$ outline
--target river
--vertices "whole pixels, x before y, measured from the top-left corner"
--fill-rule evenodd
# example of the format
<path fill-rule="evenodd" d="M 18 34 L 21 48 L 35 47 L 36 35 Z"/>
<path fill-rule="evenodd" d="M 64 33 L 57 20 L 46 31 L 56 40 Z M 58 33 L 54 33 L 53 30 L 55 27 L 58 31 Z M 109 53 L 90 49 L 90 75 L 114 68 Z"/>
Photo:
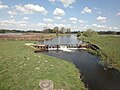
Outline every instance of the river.
<path fill-rule="evenodd" d="M 72 50 L 71 52 L 61 51 L 50 51 L 42 52 L 45 54 L 61 59 L 71 62 L 75 64 L 76 68 L 77 68 L 82 72 L 80 72 L 82 76 L 80 77 L 83 77 L 82 80 L 84 82 L 85 86 L 87 86 L 89 90 L 120 90 L 120 72 L 116 71 L 118 70 L 112 69 L 104 70 L 104 69 L 99 63 L 100 58 L 91 54 L 84 50 Z M 71 36 L 58 37 L 51 40 L 46 41 L 42 42 L 39 43 L 46 44 L 79 44 L 83 42 L 79 40 L 78 41 L 75 35 L 69 35 Z"/>

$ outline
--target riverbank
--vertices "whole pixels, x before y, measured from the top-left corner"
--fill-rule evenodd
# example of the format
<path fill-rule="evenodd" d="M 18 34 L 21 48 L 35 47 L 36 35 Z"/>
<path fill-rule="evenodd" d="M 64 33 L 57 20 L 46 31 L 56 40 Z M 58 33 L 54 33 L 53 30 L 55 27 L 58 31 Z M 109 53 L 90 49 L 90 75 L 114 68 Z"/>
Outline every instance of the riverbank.
<path fill-rule="evenodd" d="M 55 58 L 42 54 L 38 54 L 34 53 L 32 49 L 24 45 L 26 43 L 34 43 L 31 41 L 22 41 L 0 40 L 0 82 L 0 89 L 3 90 L 3 89 L 5 90 L 9 89 L 10 90 L 18 90 L 16 89 L 25 90 L 38 90 L 39 88 L 39 84 L 40 80 L 43 80 L 48 79 L 53 81 L 54 85 L 54 89 L 72 90 L 85 90 L 84 87 L 83 83 L 80 80 L 79 76 L 80 76 L 79 72 L 72 63 Z"/>
<path fill-rule="evenodd" d="M 101 55 L 100 56 L 103 61 L 107 62 L 110 66 L 110 68 L 114 68 L 119 70 L 120 72 L 120 41 L 119 43 L 120 39 L 120 36 L 105 35 L 99 35 L 101 36 L 91 37 L 80 37 L 78 38 L 84 41 L 91 42 L 89 43 L 97 44 L 102 50 L 102 53 L 101 52 L 100 50 L 99 52 L 98 57 L 99 55 L 100 53 Z M 102 54 L 103 52 L 105 55 Z M 96 52 L 93 52 L 95 53 L 96 53 Z"/>
<path fill-rule="evenodd" d="M 5 34 L 0 34 L 0 39 L 3 40 L 16 40 L 17 42 L 17 40 L 21 41 L 19 40 L 24 41 L 39 41 L 50 40 L 54 38 L 55 37 L 57 37 L 56 34 L 52 34 L 48 33 L 50 34 L 40 33 L 19 33 L 21 34 L 17 33 L 16 34 L 14 33 L 10 34 L 12 33 L 9 34 L 9 33 Z M 58 36 L 63 36 L 68 35 L 70 34 L 58 34 Z"/>

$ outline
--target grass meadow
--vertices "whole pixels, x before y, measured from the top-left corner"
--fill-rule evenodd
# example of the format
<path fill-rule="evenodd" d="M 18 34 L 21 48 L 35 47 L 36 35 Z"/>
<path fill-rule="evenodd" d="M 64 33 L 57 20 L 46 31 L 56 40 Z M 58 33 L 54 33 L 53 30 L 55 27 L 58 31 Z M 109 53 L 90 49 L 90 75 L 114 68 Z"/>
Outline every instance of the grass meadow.
<path fill-rule="evenodd" d="M 85 37 L 81 38 L 85 41 L 86 41 L 96 44 L 104 51 L 108 58 L 109 59 L 104 60 L 107 62 L 111 64 L 112 66 L 120 71 L 120 36 L 108 35 L 98 35 L 100 36 L 92 37 Z"/>
<path fill-rule="evenodd" d="M 54 89 L 59 90 L 63 90 L 61 89 L 68 90 L 84 90 L 84 86 L 79 77 L 80 76 L 79 72 L 72 63 L 58 59 L 42 54 L 37 54 L 30 48 L 24 45 L 25 43 L 32 42 L 30 41 L 16 41 L 0 40 L 0 90 L 39 90 L 39 84 L 40 80 L 44 80 L 48 79 L 53 81 L 54 85 Z"/>

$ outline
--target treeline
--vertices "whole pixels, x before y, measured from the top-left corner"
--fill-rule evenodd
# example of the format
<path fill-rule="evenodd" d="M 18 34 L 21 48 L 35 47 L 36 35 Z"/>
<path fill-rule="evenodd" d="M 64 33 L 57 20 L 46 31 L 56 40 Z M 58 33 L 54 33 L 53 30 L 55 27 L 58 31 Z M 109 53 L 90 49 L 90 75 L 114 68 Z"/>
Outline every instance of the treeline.
<path fill-rule="evenodd" d="M 0 29 L 0 33 L 25 33 L 29 32 L 34 33 L 42 33 L 44 31 L 39 31 L 31 30 L 27 31 L 19 30 L 12 30 Z"/>
<path fill-rule="evenodd" d="M 49 29 L 45 29 L 44 28 L 43 33 L 53 33 L 60 34 L 58 33 L 62 34 L 67 33 L 71 33 L 71 29 L 70 28 L 66 28 L 62 27 L 61 28 L 55 27 L 53 29 L 47 28 Z"/>
<path fill-rule="evenodd" d="M 98 31 L 100 32 L 96 32 L 101 35 L 108 34 L 116 35 L 120 35 L 120 32 L 118 31 Z"/>
<path fill-rule="evenodd" d="M 96 32 L 100 35 L 120 35 L 120 31 L 98 31 Z M 74 34 L 78 34 L 80 31 L 72 31 L 74 32 L 70 32 Z M 82 33 L 85 31 L 81 31 L 81 32 Z"/>
<path fill-rule="evenodd" d="M 62 27 L 61 28 L 55 27 L 53 29 L 47 28 L 41 31 L 30 30 L 26 31 L 22 30 L 10 30 L 2 29 L 1 28 L 0 33 L 54 33 L 59 34 L 59 33 L 63 34 L 66 33 L 70 33 L 71 31 L 71 29 L 70 28 L 66 28 Z"/>
<path fill-rule="evenodd" d="M 54 27 L 53 29 L 47 28 L 49 29 L 45 29 L 41 31 L 31 30 L 26 31 L 22 30 L 10 30 L 4 29 L 0 29 L 0 33 L 57 33 L 55 34 L 62 33 L 69 33 L 76 34 L 80 31 L 72 31 L 72 33 L 70 28 L 65 28 L 63 27 L 59 29 L 58 27 Z M 116 35 L 120 35 L 120 31 L 98 31 L 96 32 L 100 35 L 111 35 L 109 34 Z M 80 32 L 83 33 L 83 31 Z"/>

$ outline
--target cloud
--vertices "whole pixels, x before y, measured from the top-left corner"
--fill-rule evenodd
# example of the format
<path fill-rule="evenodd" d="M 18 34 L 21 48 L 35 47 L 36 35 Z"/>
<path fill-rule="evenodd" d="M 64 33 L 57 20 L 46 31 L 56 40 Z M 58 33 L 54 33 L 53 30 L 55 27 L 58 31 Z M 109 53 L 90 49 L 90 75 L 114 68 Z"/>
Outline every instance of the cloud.
<path fill-rule="evenodd" d="M 118 31 L 116 30 L 120 31 L 119 30 L 117 27 L 113 27 L 104 25 L 94 24 L 93 25 L 92 23 L 91 28 L 95 30 L 105 31 L 109 30 L 110 31 Z"/>
<path fill-rule="evenodd" d="M 72 17 L 68 19 L 73 23 L 75 23 L 79 20 L 75 17 Z"/>
<path fill-rule="evenodd" d="M 60 17 L 59 16 L 55 17 L 55 19 L 59 20 L 63 18 Z"/>
<path fill-rule="evenodd" d="M 20 30 L 25 30 L 23 31 L 30 30 L 42 30 L 42 27 L 37 25 L 38 24 L 32 24 L 24 20 L 17 21 L 13 19 L 10 19 L 6 20 L 0 20 L 0 29 L 4 29 L 15 30 L 13 29 Z"/>
<path fill-rule="evenodd" d="M 53 15 L 54 15 L 56 19 L 61 19 L 65 14 L 64 10 L 63 10 L 60 8 L 56 8 L 53 13 Z"/>
<path fill-rule="evenodd" d="M 54 20 L 48 18 L 44 18 L 43 21 L 47 23 L 52 23 Z"/>
<path fill-rule="evenodd" d="M 55 3 L 56 0 L 47 0 L 50 1 L 51 3 Z"/>
<path fill-rule="evenodd" d="M 7 6 L 7 5 L 0 4 L 0 9 L 10 8 Z"/>
<path fill-rule="evenodd" d="M 29 20 L 29 17 L 23 17 L 23 20 Z"/>
<path fill-rule="evenodd" d="M 18 13 L 15 11 L 8 11 L 8 14 L 12 15 L 16 15 Z"/>
<path fill-rule="evenodd" d="M 79 20 L 80 23 L 86 23 L 88 21 Z"/>
<path fill-rule="evenodd" d="M 96 20 L 102 22 L 106 22 L 107 18 L 106 17 L 98 16 Z"/>
<path fill-rule="evenodd" d="M 27 24 L 29 22 L 25 21 L 21 20 L 22 21 L 17 21 L 13 19 L 9 19 L 11 20 L 1 20 L 1 23 L 7 25 L 12 25 L 17 24 L 15 25 L 20 24 Z"/>
<path fill-rule="evenodd" d="M 60 0 L 61 2 L 62 4 L 63 2 L 64 7 L 72 7 L 69 5 L 71 5 L 76 1 L 74 0 Z"/>
<path fill-rule="evenodd" d="M 48 13 L 44 7 L 37 5 L 31 4 L 27 4 L 22 6 L 20 5 L 15 5 L 15 8 L 20 11 L 24 14 L 31 14 L 35 12 L 39 12 L 45 15 Z"/>
<path fill-rule="evenodd" d="M 92 13 L 92 10 L 90 8 L 86 7 L 85 7 L 81 13 L 84 13 L 82 14 L 87 13 Z"/>
<path fill-rule="evenodd" d="M 62 27 L 66 27 L 65 26 L 64 24 L 56 24 L 55 22 L 54 26 L 56 26 L 60 28 Z"/>
<path fill-rule="evenodd" d="M 13 18 L 15 16 L 11 15 L 10 16 L 9 18 Z"/>
<path fill-rule="evenodd" d="M 120 16 L 120 12 L 119 13 L 118 11 L 117 16 Z"/>
<path fill-rule="evenodd" d="M 19 21 L 17 21 L 13 19 L 8 19 L 10 20 L 1 20 L 0 23 L 0 27 L 6 29 L 24 29 L 22 28 L 28 24 L 28 22 L 23 20 Z"/>

